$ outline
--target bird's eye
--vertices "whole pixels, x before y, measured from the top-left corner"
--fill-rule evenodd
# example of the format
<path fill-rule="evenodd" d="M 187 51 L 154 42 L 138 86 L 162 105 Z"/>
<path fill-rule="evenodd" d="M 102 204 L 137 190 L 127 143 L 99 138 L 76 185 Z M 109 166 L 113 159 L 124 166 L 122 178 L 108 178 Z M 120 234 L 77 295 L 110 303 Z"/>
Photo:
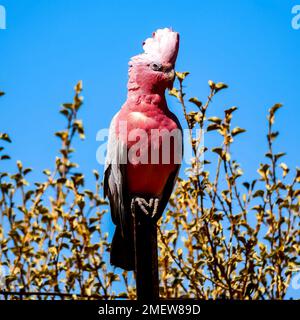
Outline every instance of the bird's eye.
<path fill-rule="evenodd" d="M 157 71 L 161 71 L 162 69 L 162 65 L 159 63 L 152 63 L 150 66 L 152 70 Z"/>

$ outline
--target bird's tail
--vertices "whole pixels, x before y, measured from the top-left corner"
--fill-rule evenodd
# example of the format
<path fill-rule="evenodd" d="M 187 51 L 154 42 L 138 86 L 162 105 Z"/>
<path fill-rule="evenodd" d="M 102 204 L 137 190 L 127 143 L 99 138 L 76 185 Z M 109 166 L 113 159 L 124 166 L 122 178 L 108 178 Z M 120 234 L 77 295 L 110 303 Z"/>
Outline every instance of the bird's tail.
<path fill-rule="evenodd" d="M 117 226 L 114 234 L 111 246 L 110 257 L 110 263 L 115 266 L 130 271 L 135 269 L 134 247 L 133 238 L 123 237 L 121 230 L 119 226 Z"/>

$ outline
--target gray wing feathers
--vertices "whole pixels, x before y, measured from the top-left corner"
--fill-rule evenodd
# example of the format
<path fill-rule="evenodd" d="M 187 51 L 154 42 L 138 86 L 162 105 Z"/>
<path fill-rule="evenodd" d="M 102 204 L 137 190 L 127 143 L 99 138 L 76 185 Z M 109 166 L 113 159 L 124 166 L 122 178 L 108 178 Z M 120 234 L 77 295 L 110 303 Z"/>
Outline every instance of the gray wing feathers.
<path fill-rule="evenodd" d="M 121 226 L 122 231 L 126 222 L 125 217 L 124 189 L 123 191 L 125 177 L 124 170 L 124 165 L 121 164 L 124 163 L 124 157 L 127 151 L 123 143 L 121 143 L 117 137 L 115 132 L 116 126 L 116 118 L 118 114 L 116 114 L 113 119 L 110 126 L 109 133 L 107 149 L 107 154 L 105 163 L 104 176 L 104 196 L 108 196 L 110 202 L 111 212 L 112 219 L 115 224 Z"/>
<path fill-rule="evenodd" d="M 171 173 L 164 188 L 160 201 L 159 206 L 158 213 L 159 211 L 158 219 L 162 215 L 168 203 L 170 197 L 172 193 L 177 180 L 181 165 L 179 163 L 177 167 L 172 173 Z M 176 121 L 181 133 L 181 136 L 177 136 L 178 142 L 178 146 L 182 145 L 181 146 L 181 150 L 173 150 L 178 153 L 178 157 L 182 160 L 183 154 L 183 132 L 180 124 L 177 118 L 174 115 L 174 120 Z"/>

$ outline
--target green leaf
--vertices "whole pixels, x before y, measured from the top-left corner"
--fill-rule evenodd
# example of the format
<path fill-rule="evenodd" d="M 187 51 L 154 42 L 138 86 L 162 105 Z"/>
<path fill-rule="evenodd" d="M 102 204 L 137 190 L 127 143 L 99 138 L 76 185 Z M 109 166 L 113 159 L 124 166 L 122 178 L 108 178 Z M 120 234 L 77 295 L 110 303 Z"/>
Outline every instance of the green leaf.
<path fill-rule="evenodd" d="M 202 102 L 197 99 L 196 97 L 193 97 L 189 99 L 189 103 L 190 102 L 194 104 L 199 108 L 202 106 Z"/>
<path fill-rule="evenodd" d="M 59 111 L 61 112 L 60 113 L 64 115 L 66 117 L 70 116 L 69 115 L 69 111 L 67 109 L 63 109 Z"/>
<path fill-rule="evenodd" d="M 52 175 L 51 174 L 51 171 L 47 169 L 43 170 L 43 173 L 48 176 Z"/>
<path fill-rule="evenodd" d="M 178 90 L 176 88 L 172 88 L 169 92 L 168 91 L 169 95 L 176 97 L 178 100 L 180 98 L 180 94 Z"/>
<path fill-rule="evenodd" d="M 209 120 L 207 121 L 213 122 L 217 124 L 221 124 L 222 120 L 220 118 L 216 117 L 211 117 L 207 119 Z"/>
<path fill-rule="evenodd" d="M 82 120 L 78 120 L 78 119 L 74 121 L 74 125 L 73 125 L 74 127 L 78 132 L 80 138 L 83 139 L 85 138 L 84 129 L 83 125 Z"/>
<path fill-rule="evenodd" d="M 293 194 L 294 197 L 296 197 L 300 195 L 300 189 L 296 190 L 295 190 Z"/>
<path fill-rule="evenodd" d="M 8 155 L 2 155 L 0 158 L 0 160 L 9 160 L 10 158 L 10 156 Z"/>
<path fill-rule="evenodd" d="M 290 170 L 286 164 L 284 163 L 280 163 L 280 165 L 279 165 L 283 170 L 283 177 L 284 177 L 288 174 Z"/>
<path fill-rule="evenodd" d="M 32 171 L 32 169 L 30 168 L 26 168 L 23 172 L 24 175 L 26 175 Z"/>
<path fill-rule="evenodd" d="M 228 115 L 232 114 L 232 113 L 238 109 L 236 106 L 234 106 L 230 108 L 226 110 L 225 109 L 225 114 Z"/>
<path fill-rule="evenodd" d="M 296 168 L 296 172 L 295 181 L 299 183 L 300 183 L 300 169 L 298 168 Z"/>
<path fill-rule="evenodd" d="M 83 88 L 83 83 L 81 79 L 80 81 L 77 81 L 79 82 L 75 85 L 74 90 L 77 92 L 75 93 L 80 93 L 81 92 Z"/>
<path fill-rule="evenodd" d="M 100 175 L 99 175 L 98 171 L 94 169 L 93 171 L 94 177 L 95 175 L 96 180 L 99 180 Z"/>
<path fill-rule="evenodd" d="M 213 91 L 215 88 L 215 84 L 211 79 L 210 81 L 209 79 L 208 84 Z"/>
<path fill-rule="evenodd" d="M 176 72 L 176 74 L 175 72 L 176 76 L 181 83 L 186 77 L 187 76 L 191 73 L 187 72 Z"/>
<path fill-rule="evenodd" d="M 238 127 L 234 128 L 231 132 L 232 136 L 235 136 L 241 133 L 246 132 L 246 130 L 242 128 Z"/>
<path fill-rule="evenodd" d="M 61 140 L 65 141 L 68 137 L 68 131 L 58 131 L 60 132 L 56 132 L 55 135 L 56 136 L 60 138 Z"/>
<path fill-rule="evenodd" d="M 179 248 L 177 251 L 178 258 L 181 259 L 182 257 L 183 252 L 182 248 Z"/>
<path fill-rule="evenodd" d="M 258 190 L 254 192 L 256 193 L 253 194 L 253 198 L 260 197 L 264 197 L 264 191 L 262 190 Z"/>
<path fill-rule="evenodd" d="M 222 90 L 228 88 L 228 85 L 224 83 L 220 82 L 216 84 L 215 85 L 215 91 L 217 92 Z"/>
<path fill-rule="evenodd" d="M 263 210 L 262 206 L 260 205 L 256 205 L 254 206 L 250 209 L 258 211 L 259 212 Z"/>
<path fill-rule="evenodd" d="M 277 130 L 276 132 L 272 132 L 269 134 L 267 136 L 270 141 L 274 141 L 279 135 L 279 133 Z"/>
<path fill-rule="evenodd" d="M 203 120 L 203 116 L 201 112 L 197 112 L 194 117 L 194 119 L 197 123 L 201 123 Z"/>
<path fill-rule="evenodd" d="M 10 143 L 12 142 L 9 136 L 7 135 L 9 134 L 4 133 L 0 133 L 0 140 L 6 141 Z"/>
<path fill-rule="evenodd" d="M 22 171 L 23 167 L 23 165 L 21 161 L 19 159 L 17 162 L 17 166 L 20 171 Z"/>
<path fill-rule="evenodd" d="M 271 159 L 272 159 L 272 153 L 268 152 L 264 155 L 268 158 Z"/>
<path fill-rule="evenodd" d="M 243 185 L 248 191 L 250 187 L 250 184 L 247 182 L 244 182 Z"/>
<path fill-rule="evenodd" d="M 276 161 L 280 158 L 286 155 L 286 153 L 277 153 L 279 154 L 275 154 L 275 161 Z"/>
<path fill-rule="evenodd" d="M 270 108 L 269 112 L 271 113 L 269 114 L 273 114 L 272 115 L 276 113 L 276 111 L 282 107 L 283 105 L 280 103 L 275 104 L 272 108 Z"/>
<path fill-rule="evenodd" d="M 213 124 L 208 125 L 207 130 L 207 132 L 216 130 L 220 129 L 220 125 L 218 124 L 213 123 Z"/>
<path fill-rule="evenodd" d="M 216 153 L 221 157 L 222 157 L 223 151 L 223 149 L 219 147 L 218 148 L 214 148 L 213 147 L 212 152 Z"/>
<path fill-rule="evenodd" d="M 276 104 L 271 108 L 269 110 L 269 114 L 268 119 L 271 124 L 273 124 L 275 120 L 275 114 L 278 109 L 282 107 L 282 104 L 276 103 L 278 104 Z"/>
<path fill-rule="evenodd" d="M 66 103 L 62 104 L 63 108 L 70 109 L 70 110 L 73 109 L 73 104 L 71 103 Z"/>

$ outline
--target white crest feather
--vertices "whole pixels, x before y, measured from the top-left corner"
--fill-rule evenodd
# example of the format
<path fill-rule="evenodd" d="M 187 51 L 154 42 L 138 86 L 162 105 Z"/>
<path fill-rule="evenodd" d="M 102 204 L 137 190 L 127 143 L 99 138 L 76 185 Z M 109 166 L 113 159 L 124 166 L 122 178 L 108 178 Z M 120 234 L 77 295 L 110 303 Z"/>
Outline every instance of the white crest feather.
<path fill-rule="evenodd" d="M 145 60 L 150 61 L 158 61 L 162 63 L 169 63 L 174 64 L 176 60 L 178 52 L 179 44 L 179 33 L 175 32 L 168 28 L 160 29 L 154 32 L 152 37 L 145 40 L 143 44 L 144 53 L 133 57 L 131 60 L 133 63 L 137 63 L 145 61 Z"/>

